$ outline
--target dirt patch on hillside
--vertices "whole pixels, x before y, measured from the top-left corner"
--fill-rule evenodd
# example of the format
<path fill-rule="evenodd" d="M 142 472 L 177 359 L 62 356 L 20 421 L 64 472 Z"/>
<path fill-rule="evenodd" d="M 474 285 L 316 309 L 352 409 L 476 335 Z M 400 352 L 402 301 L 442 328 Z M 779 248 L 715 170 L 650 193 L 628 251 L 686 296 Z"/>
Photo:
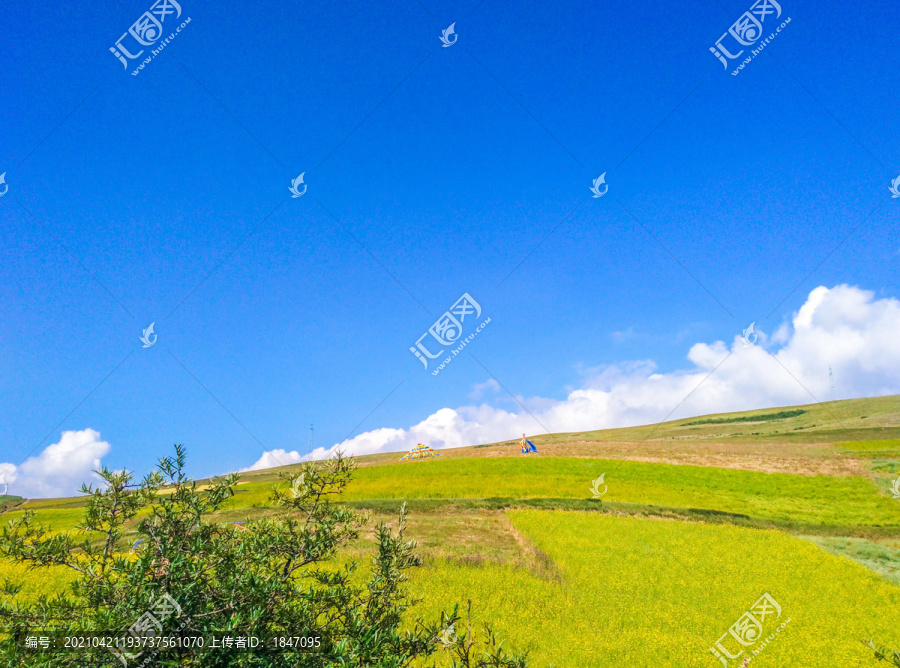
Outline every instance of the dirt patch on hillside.
<path fill-rule="evenodd" d="M 505 444 L 487 447 L 464 448 L 441 451 L 449 458 L 482 457 L 540 456 L 618 459 L 646 462 L 706 466 L 766 472 L 790 473 L 803 475 L 858 476 L 870 476 L 869 461 L 836 452 L 832 444 L 757 443 L 744 441 L 728 442 L 687 442 L 681 438 L 638 442 L 613 442 L 579 441 L 538 444 L 539 454 L 521 455 L 518 446 Z"/>
<path fill-rule="evenodd" d="M 773 473 L 773 472 L 806 475 L 826 475 L 839 477 L 860 476 L 870 475 L 867 463 L 861 460 L 845 458 L 823 459 L 808 459 L 721 454 L 685 454 L 677 455 L 629 456 L 624 458 L 637 461 L 706 466 Z"/>

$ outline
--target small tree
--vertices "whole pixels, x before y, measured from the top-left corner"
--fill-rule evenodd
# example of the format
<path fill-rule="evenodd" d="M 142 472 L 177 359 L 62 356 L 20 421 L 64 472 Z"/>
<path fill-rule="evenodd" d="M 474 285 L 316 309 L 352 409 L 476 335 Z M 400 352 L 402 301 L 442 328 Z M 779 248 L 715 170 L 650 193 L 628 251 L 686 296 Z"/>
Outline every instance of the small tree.
<path fill-rule="evenodd" d="M 443 641 L 459 619 L 455 611 L 428 625 L 420 619 L 405 627 L 405 614 L 413 603 L 406 589 L 407 570 L 420 565 L 414 542 L 405 539 L 407 508 L 403 504 L 396 533 L 383 524 L 376 528 L 377 547 L 368 579 L 355 562 L 336 559 L 340 549 L 359 536 L 369 517 L 331 502 L 349 483 L 356 464 L 340 455 L 326 462 L 305 464 L 297 475 L 284 476 L 291 488 L 275 490 L 273 500 L 283 511 L 279 516 L 251 522 L 244 527 L 210 522 L 208 516 L 229 499 L 238 480 L 236 473 L 214 481 L 204 490 L 184 475 L 185 449 L 177 444 L 174 458 L 163 458 L 156 470 L 137 484 L 129 472 L 99 471 L 104 487 L 82 486 L 89 501 L 77 533 L 52 533 L 47 527 L 35 526 L 33 511 L 9 522 L 0 535 L 0 554 L 37 569 L 64 565 L 76 574 L 69 590 L 24 601 L 16 595 L 22 588 L 7 579 L 0 604 L 0 656 L 8 666 L 118 666 L 217 667 L 221 666 L 298 667 L 365 666 L 373 668 L 401 668 L 450 646 Z M 525 668 L 525 656 L 508 657 L 488 630 L 493 647 L 475 659 L 469 650 L 452 664 L 469 668 Z M 125 524 L 138 518 L 137 531 L 142 540 L 129 552 L 123 542 Z M 212 639 L 232 638 L 232 647 L 210 647 Z M 259 645 L 239 647 L 237 638 L 258 638 Z M 48 648 L 28 639 L 48 637 Z"/>
<path fill-rule="evenodd" d="M 527 653 L 516 653 L 508 654 L 503 648 L 503 642 L 487 622 L 483 624 L 482 650 L 478 652 L 478 633 L 473 629 L 471 609 L 471 601 L 467 601 L 466 618 L 466 631 L 457 634 L 456 625 L 459 621 L 457 605 L 454 609 L 453 614 L 449 616 L 442 614 L 442 625 L 444 629 L 440 637 L 441 644 L 452 653 L 451 668 L 525 668 L 528 664 Z"/>

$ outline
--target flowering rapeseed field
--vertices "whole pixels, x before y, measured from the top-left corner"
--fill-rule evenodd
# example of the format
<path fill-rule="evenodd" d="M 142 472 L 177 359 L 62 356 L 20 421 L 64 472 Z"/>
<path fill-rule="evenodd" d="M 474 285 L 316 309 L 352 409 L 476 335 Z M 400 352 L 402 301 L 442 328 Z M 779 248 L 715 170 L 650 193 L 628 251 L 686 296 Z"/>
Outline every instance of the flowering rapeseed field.
<path fill-rule="evenodd" d="M 588 512 L 544 511 L 514 511 L 509 514 L 516 528 L 553 559 L 559 570 L 559 579 L 541 579 L 523 570 L 501 565 L 470 566 L 436 561 L 413 576 L 414 591 L 425 599 L 418 612 L 433 612 L 454 600 L 472 599 L 474 612 L 496 624 L 513 645 L 531 647 L 536 667 L 552 663 L 561 668 L 694 666 L 712 668 L 722 665 L 708 649 L 767 592 L 783 609 L 776 621 L 770 613 L 763 625 L 763 638 L 790 620 L 750 664 L 776 668 L 873 665 L 872 654 L 859 640 L 868 636 L 900 647 L 900 590 L 854 562 L 828 554 L 812 544 L 778 532 L 717 525 L 612 516 Z M 736 641 L 723 642 L 732 652 Z"/>
<path fill-rule="evenodd" d="M 472 564 L 435 558 L 411 575 L 413 593 L 424 598 L 414 613 L 429 617 L 471 598 L 476 617 L 493 622 L 513 646 L 531 648 L 535 666 L 567 667 L 722 666 L 709 649 L 766 593 L 782 608 L 778 619 L 764 618 L 763 638 L 784 627 L 768 644 L 752 643 L 746 649 L 758 651 L 751 665 L 769 666 L 872 665 L 872 654 L 859 640 L 871 637 L 879 643 L 900 647 L 900 589 L 858 564 L 782 532 L 712 524 L 630 517 L 596 512 L 517 510 L 506 513 L 520 539 L 545 555 L 539 568 L 530 569 L 508 563 Z M 763 518 L 828 525 L 900 526 L 898 504 L 868 479 L 775 474 L 704 467 L 581 458 L 501 458 L 497 457 L 361 467 L 343 498 L 353 500 L 419 498 L 590 498 L 590 481 L 605 472 L 606 500 L 743 513 Z M 221 522 L 266 513 L 273 482 L 239 485 Z M 68 500 L 30 502 L 40 520 L 61 531 L 75 525 L 83 510 Z M 36 574 L 3 561 L 0 574 L 27 584 L 25 595 L 57 589 L 67 580 L 64 572 Z M 738 646 L 730 634 L 721 642 L 733 652 Z"/>

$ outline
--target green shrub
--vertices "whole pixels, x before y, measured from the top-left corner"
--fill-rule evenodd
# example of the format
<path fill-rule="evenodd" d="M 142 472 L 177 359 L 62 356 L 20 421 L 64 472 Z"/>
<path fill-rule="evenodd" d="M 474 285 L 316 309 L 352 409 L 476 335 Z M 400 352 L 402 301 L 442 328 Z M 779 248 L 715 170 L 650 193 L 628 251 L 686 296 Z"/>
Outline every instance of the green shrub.
<path fill-rule="evenodd" d="M 375 555 L 368 571 L 348 559 L 337 559 L 339 549 L 360 536 L 369 517 L 330 502 L 350 481 L 356 464 L 340 456 L 323 463 L 305 465 L 301 472 L 285 477 L 290 487 L 275 488 L 273 501 L 283 514 L 243 525 L 220 525 L 206 518 L 232 496 L 239 475 L 227 475 L 202 489 L 184 475 L 185 449 L 177 445 L 175 457 L 160 460 L 159 468 L 135 484 L 131 473 L 100 470 L 105 486 L 81 488 L 90 497 L 77 532 L 50 533 L 46 527 L 35 525 L 33 511 L 9 522 L 0 535 L 0 554 L 36 569 L 64 566 L 76 574 L 68 589 L 36 598 L 17 596 L 22 587 L 9 579 L 3 584 L 0 617 L 0 664 L 13 667 L 114 666 L 218 667 L 223 666 L 400 668 L 440 652 L 449 652 L 455 665 L 471 668 L 525 668 L 525 655 L 505 655 L 489 631 L 486 650 L 475 656 L 470 642 L 464 655 L 446 637 L 459 619 L 456 610 L 429 624 L 420 619 L 410 624 L 405 613 L 414 602 L 407 594 L 406 571 L 421 564 L 413 541 L 404 540 L 406 506 L 401 507 L 397 533 L 382 524 L 375 529 Z M 140 542 L 125 555 L 118 548 L 125 523 L 137 517 Z M 256 647 L 211 647 L 212 639 L 257 638 Z M 72 647 L 66 638 L 87 638 Z"/>

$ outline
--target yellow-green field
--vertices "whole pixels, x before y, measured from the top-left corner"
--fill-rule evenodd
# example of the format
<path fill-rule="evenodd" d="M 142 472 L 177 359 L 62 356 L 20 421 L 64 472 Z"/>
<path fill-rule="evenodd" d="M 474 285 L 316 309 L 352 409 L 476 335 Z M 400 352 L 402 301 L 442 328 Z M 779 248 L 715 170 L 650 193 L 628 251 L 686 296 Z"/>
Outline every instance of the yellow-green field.
<path fill-rule="evenodd" d="M 608 516 L 587 512 L 511 511 L 511 522 L 553 560 L 559 571 L 560 580 L 541 579 L 525 571 L 502 565 L 471 566 L 443 563 L 424 569 L 414 580 L 415 590 L 426 598 L 425 610 L 436 611 L 441 600 L 472 598 L 477 608 L 490 614 L 517 645 L 532 647 L 538 664 L 578 668 L 617 666 L 720 666 L 708 649 L 766 592 L 783 608 L 779 623 L 791 619 L 780 636 L 762 651 L 758 663 L 767 666 L 817 666 L 824 665 L 844 666 L 871 665 L 871 658 L 859 639 L 872 636 L 900 645 L 900 590 L 851 561 L 825 553 L 809 543 L 774 531 Z M 767 636 L 777 627 L 770 616 L 762 628 Z"/>
<path fill-rule="evenodd" d="M 860 477 L 811 476 L 641 462 L 555 457 L 532 458 L 500 457 L 496 458 L 440 459 L 360 468 L 344 496 L 344 500 L 505 498 L 512 499 L 589 499 L 591 482 L 603 473 L 608 490 L 602 501 L 701 509 L 743 514 L 765 519 L 827 525 L 900 527 L 897 503 L 871 479 Z M 226 503 L 223 509 L 255 511 L 269 506 L 273 482 L 262 482 L 236 486 L 235 497 Z M 75 527 L 82 512 L 81 508 L 57 507 L 45 502 L 28 506 L 35 510 L 40 521 L 58 530 Z M 22 511 L 17 509 L 6 514 L 12 518 Z"/>
<path fill-rule="evenodd" d="M 813 523 L 863 525 L 898 525 L 900 521 L 896 503 L 881 493 L 870 480 L 859 477 L 843 478 L 734 470 L 706 467 L 636 462 L 544 457 L 538 458 L 504 458 L 424 461 L 411 465 L 395 465 L 363 468 L 347 492 L 347 499 L 504 497 L 521 498 L 591 498 L 591 481 L 604 473 L 608 490 L 602 500 L 725 511 L 778 520 L 792 520 Z M 241 497 L 245 492 L 241 490 L 235 503 L 242 503 Z"/>
<path fill-rule="evenodd" d="M 410 536 L 418 540 L 427 562 L 410 577 L 413 593 L 423 599 L 413 614 L 429 616 L 471 598 L 476 618 L 493 622 L 515 647 L 529 647 L 537 666 L 721 666 L 709 649 L 766 592 L 782 607 L 781 616 L 763 619 L 763 636 L 788 622 L 752 662 L 764 666 L 876 666 L 862 638 L 900 647 L 900 499 L 892 498 L 890 484 L 900 465 L 900 396 L 715 416 L 648 427 L 535 437 L 541 453 L 523 457 L 510 442 L 448 451 L 440 459 L 400 463 L 395 453 L 364 457 L 341 502 L 373 511 L 376 520 L 391 522 L 402 499 L 411 501 Z M 249 472 L 214 520 L 224 522 L 258 518 L 278 512 L 269 499 L 279 471 Z M 74 529 L 82 513 L 83 499 L 48 499 L 19 504 L 4 513 L 7 520 L 30 508 L 57 532 Z M 58 590 L 70 576 L 58 569 L 37 573 L 0 561 L 0 576 L 27 583 L 22 596 Z M 352 546 L 348 556 L 366 560 L 371 544 L 365 538 Z M 603 473 L 606 492 L 600 500 L 591 499 L 591 482 Z M 137 536 L 129 533 L 118 546 L 125 551 Z M 729 635 L 723 642 L 732 651 L 737 642 Z"/>

